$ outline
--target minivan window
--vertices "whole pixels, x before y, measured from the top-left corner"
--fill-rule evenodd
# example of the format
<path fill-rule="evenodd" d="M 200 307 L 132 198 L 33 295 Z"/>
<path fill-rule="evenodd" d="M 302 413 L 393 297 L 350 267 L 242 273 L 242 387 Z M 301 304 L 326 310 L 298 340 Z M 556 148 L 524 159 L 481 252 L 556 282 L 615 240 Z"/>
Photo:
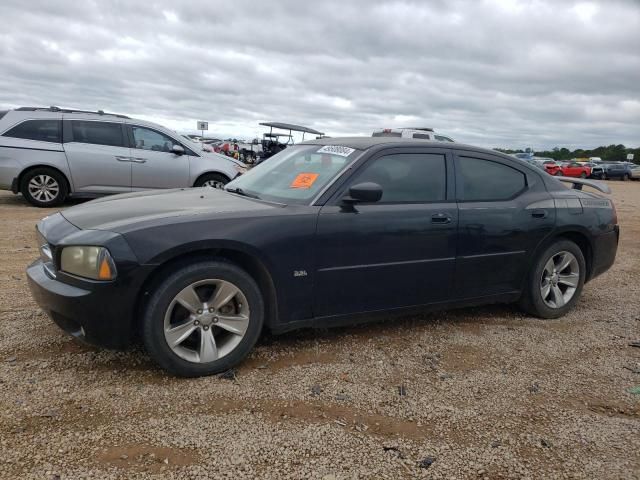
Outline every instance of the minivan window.
<path fill-rule="evenodd" d="M 459 196 L 464 201 L 479 201 L 506 200 L 512 198 L 526 187 L 526 176 L 518 170 L 497 162 L 468 157 L 460 157 L 459 162 L 462 191 Z"/>
<path fill-rule="evenodd" d="M 358 173 L 350 185 L 366 182 L 371 182 L 379 184 L 383 192 L 381 200 L 377 203 L 420 203 L 444 201 L 446 197 L 446 168 L 444 155 L 438 154 L 396 154 L 380 157 L 370 162 L 365 166 L 363 171 Z"/>
<path fill-rule="evenodd" d="M 139 149 L 163 152 L 170 152 L 173 145 L 178 143 L 175 140 L 157 131 L 142 127 L 132 126 L 135 148 Z"/>
<path fill-rule="evenodd" d="M 371 137 L 402 137 L 402 133 L 400 132 L 383 131 L 381 132 L 374 132 Z"/>
<path fill-rule="evenodd" d="M 126 146 L 124 140 L 122 129 L 122 125 L 118 123 L 95 121 L 79 121 L 71 120 L 73 139 L 74 142 L 121 147 Z"/>
<path fill-rule="evenodd" d="M 437 135 L 435 135 L 435 140 L 439 141 L 452 142 L 454 141 L 448 137 Z"/>
<path fill-rule="evenodd" d="M 61 143 L 61 121 L 57 120 L 27 120 L 14 127 L 2 135 L 8 137 L 39 141 Z"/>
<path fill-rule="evenodd" d="M 416 139 L 424 139 L 429 140 L 430 138 L 431 137 L 427 134 L 423 134 L 418 133 L 414 134 L 413 133 L 413 138 Z"/>

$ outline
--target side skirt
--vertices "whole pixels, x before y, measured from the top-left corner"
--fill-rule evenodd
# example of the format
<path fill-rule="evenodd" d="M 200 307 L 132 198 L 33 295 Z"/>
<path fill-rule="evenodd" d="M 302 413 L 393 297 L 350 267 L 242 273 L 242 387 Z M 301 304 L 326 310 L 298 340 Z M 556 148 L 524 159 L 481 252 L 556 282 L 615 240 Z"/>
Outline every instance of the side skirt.
<path fill-rule="evenodd" d="M 443 302 L 407 307 L 402 307 L 389 310 L 382 310 L 351 314 L 319 317 L 291 322 L 284 324 L 276 324 L 271 326 L 271 333 L 280 334 L 303 328 L 329 328 L 360 324 L 392 317 L 446 310 L 450 310 L 497 303 L 512 303 L 518 301 L 521 295 L 520 290 L 496 295 L 477 297 L 461 300 Z"/>

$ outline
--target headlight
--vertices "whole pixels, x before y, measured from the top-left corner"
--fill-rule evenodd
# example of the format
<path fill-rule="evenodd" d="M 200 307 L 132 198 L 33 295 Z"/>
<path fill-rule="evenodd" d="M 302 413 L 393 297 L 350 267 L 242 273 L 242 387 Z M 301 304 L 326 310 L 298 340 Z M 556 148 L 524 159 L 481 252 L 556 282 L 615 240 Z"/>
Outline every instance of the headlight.
<path fill-rule="evenodd" d="M 107 249 L 103 247 L 89 246 L 72 246 L 63 248 L 61 255 L 61 271 L 82 277 L 98 280 L 111 280 L 115 279 L 117 273 L 114 261 Z"/>

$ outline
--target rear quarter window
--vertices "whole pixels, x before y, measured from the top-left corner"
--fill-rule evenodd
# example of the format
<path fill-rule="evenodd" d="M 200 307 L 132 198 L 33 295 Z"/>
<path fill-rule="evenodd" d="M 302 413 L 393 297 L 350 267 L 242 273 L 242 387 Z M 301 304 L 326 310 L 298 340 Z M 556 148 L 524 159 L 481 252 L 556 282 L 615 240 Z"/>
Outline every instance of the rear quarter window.
<path fill-rule="evenodd" d="M 2 135 L 6 137 L 55 143 L 61 143 L 61 120 L 26 120 L 10 129 Z"/>
<path fill-rule="evenodd" d="M 373 137 L 402 137 L 402 133 L 400 132 L 374 132 L 372 136 Z"/>

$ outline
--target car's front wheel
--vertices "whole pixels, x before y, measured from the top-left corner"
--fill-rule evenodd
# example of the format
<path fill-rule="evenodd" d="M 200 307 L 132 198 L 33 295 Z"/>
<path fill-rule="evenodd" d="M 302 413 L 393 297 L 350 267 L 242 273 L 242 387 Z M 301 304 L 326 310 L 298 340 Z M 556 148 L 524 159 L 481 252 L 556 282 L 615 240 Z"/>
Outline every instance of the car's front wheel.
<path fill-rule="evenodd" d="M 531 314 L 545 319 L 557 318 L 567 313 L 575 304 L 580 296 L 584 283 L 586 271 L 586 265 L 584 257 L 579 247 L 572 241 L 563 239 L 554 243 L 538 256 L 529 274 L 526 286 L 520 302 L 522 309 Z"/>
<path fill-rule="evenodd" d="M 229 182 L 228 178 L 221 174 L 213 173 L 209 173 L 211 174 L 206 174 L 197 179 L 193 187 L 209 187 L 214 188 L 223 189 L 225 185 Z"/>
<path fill-rule="evenodd" d="M 45 167 L 33 169 L 24 175 L 21 182 L 21 193 L 28 202 L 35 206 L 44 208 L 57 206 L 63 203 L 68 193 L 66 179 L 58 171 Z"/>
<path fill-rule="evenodd" d="M 243 360 L 254 346 L 262 330 L 264 318 L 264 302 L 259 288 L 251 276 L 235 264 L 222 260 L 191 263 L 176 271 L 165 279 L 153 292 L 145 310 L 143 321 L 143 340 L 147 351 L 154 361 L 167 371 L 180 376 L 191 377 L 215 374 L 228 370 Z"/>

